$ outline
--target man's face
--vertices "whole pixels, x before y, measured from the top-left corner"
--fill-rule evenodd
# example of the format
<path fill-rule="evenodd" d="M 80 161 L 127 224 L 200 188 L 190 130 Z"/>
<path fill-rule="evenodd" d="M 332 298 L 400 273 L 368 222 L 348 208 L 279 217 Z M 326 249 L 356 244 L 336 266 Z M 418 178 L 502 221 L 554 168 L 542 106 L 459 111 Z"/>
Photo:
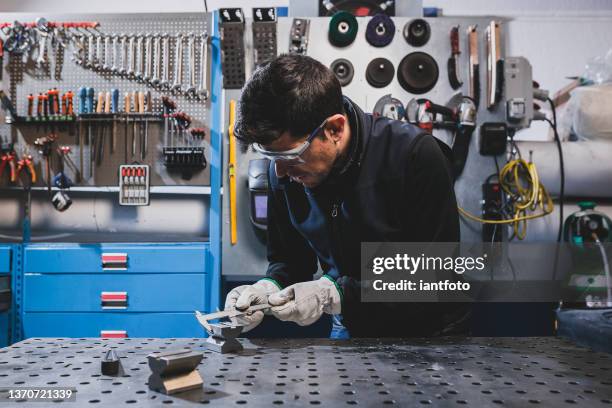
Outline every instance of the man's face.
<path fill-rule="evenodd" d="M 296 161 L 276 160 L 275 165 L 276 173 L 279 178 L 289 176 L 291 180 L 299 183 L 308 188 L 313 188 L 320 184 L 329 174 L 339 154 L 338 147 L 333 138 L 329 135 L 330 131 L 324 129 L 313 139 L 309 147 L 300 157 L 302 162 Z M 264 147 L 271 151 L 285 151 L 301 146 L 309 135 L 296 139 L 292 138 L 287 131 L 272 143 Z"/>

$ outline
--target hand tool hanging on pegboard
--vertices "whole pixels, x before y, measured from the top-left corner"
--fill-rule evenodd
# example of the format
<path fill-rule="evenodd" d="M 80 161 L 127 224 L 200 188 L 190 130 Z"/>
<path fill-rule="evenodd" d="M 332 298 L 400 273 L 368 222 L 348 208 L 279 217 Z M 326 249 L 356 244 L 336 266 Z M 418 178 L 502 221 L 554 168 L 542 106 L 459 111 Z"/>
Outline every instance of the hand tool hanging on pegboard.
<path fill-rule="evenodd" d="M 224 84 L 223 87 L 227 89 L 241 89 L 245 82 L 245 59 L 244 28 L 245 26 L 244 15 L 241 8 L 223 8 L 219 9 L 220 21 L 220 25 L 222 64 Z"/>
<path fill-rule="evenodd" d="M 276 57 L 277 53 L 277 33 L 276 35 L 277 23 L 275 8 L 253 8 L 253 21 L 252 25 L 253 45 L 253 68 L 255 69 Z"/>
<path fill-rule="evenodd" d="M 329 42 L 336 47 L 346 47 L 353 43 L 357 35 L 358 29 L 358 23 L 356 18 L 350 12 L 340 11 L 333 15 L 329 22 L 328 35 Z"/>
<path fill-rule="evenodd" d="M 479 58 L 478 36 L 477 27 L 476 25 L 472 26 L 469 26 L 467 30 L 468 37 L 469 55 L 469 95 L 473 100 L 477 108 L 479 106 L 480 96 L 480 81 Z"/>
<path fill-rule="evenodd" d="M 501 56 L 501 32 L 500 23 L 495 21 L 491 21 L 486 30 L 487 70 L 487 109 L 493 109 L 500 100 L 503 87 L 503 74 L 504 70 L 503 65 L 503 60 Z"/>
<path fill-rule="evenodd" d="M 394 37 L 395 31 L 395 24 L 391 18 L 385 14 L 376 14 L 367 24 L 365 36 L 368 43 L 373 46 L 378 47 L 384 47 L 391 43 Z"/>
<path fill-rule="evenodd" d="M 15 183 L 17 180 L 17 161 L 13 143 L 2 138 L 0 141 L 0 183 L 1 183 L 3 174 L 7 167 L 8 167 L 9 176 L 8 179 L 10 183 Z"/>
<path fill-rule="evenodd" d="M 292 25 L 290 30 L 289 47 L 288 53 L 293 54 L 298 54 L 305 55 L 307 51 L 308 45 L 310 22 L 310 20 L 306 19 L 295 18 L 292 22 Z"/>
<path fill-rule="evenodd" d="M 448 60 L 447 65 L 448 76 L 450 85 L 454 89 L 461 87 L 463 83 L 460 76 L 459 69 L 459 57 L 460 53 L 459 40 L 459 26 L 451 27 L 450 35 L 451 55 Z"/>

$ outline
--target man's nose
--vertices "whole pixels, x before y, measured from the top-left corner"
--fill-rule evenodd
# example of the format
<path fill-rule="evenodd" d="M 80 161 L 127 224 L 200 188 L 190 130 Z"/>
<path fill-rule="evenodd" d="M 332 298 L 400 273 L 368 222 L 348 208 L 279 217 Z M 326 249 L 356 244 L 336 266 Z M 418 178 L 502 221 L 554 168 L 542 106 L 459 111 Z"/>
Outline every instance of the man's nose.
<path fill-rule="evenodd" d="M 279 178 L 285 177 L 287 174 L 288 166 L 281 160 L 276 160 L 275 163 L 275 168 L 276 176 Z"/>

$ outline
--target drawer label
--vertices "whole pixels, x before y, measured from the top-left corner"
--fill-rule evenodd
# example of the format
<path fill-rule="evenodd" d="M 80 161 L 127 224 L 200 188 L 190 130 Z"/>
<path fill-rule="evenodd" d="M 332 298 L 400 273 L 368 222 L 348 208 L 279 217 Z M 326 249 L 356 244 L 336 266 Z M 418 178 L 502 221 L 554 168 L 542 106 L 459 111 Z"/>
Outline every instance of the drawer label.
<path fill-rule="evenodd" d="M 126 338 L 127 336 L 127 331 L 123 330 L 102 330 L 100 333 L 100 337 L 103 338 Z"/>
<path fill-rule="evenodd" d="M 101 303 L 102 309 L 127 309 L 127 292 L 101 292 Z"/>
<path fill-rule="evenodd" d="M 127 253 L 102 253 L 102 268 L 105 270 L 127 270 L 127 261 L 128 257 Z"/>

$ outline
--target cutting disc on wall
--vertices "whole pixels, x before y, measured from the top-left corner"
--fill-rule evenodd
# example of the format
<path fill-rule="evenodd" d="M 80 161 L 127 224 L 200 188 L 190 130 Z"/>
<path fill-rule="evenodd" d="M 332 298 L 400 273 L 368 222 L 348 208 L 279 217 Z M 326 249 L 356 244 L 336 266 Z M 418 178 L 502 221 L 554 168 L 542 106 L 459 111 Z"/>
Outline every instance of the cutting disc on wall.
<path fill-rule="evenodd" d="M 407 92 L 415 94 L 422 94 L 428 92 L 436 85 L 439 74 L 438 66 L 433 57 L 423 52 L 414 52 L 405 56 L 400 63 L 398 69 L 398 80 L 400 84 Z"/>
<path fill-rule="evenodd" d="M 352 64 L 349 60 L 343 58 L 339 58 L 332 62 L 330 66 L 331 69 L 339 80 L 341 86 L 345 86 L 349 84 L 352 80 L 354 75 L 354 68 Z"/>
<path fill-rule="evenodd" d="M 392 19 L 388 16 L 384 14 L 376 14 L 369 22 L 366 28 L 366 39 L 371 46 L 379 47 L 383 47 L 391 43 L 394 37 L 395 31 L 395 25 Z"/>
<path fill-rule="evenodd" d="M 351 14 L 344 11 L 340 11 L 333 15 L 330 21 L 329 28 L 328 37 L 331 44 L 338 47 L 345 47 L 351 44 L 355 40 L 358 29 L 358 24 L 356 18 Z"/>
<path fill-rule="evenodd" d="M 386 86 L 392 82 L 395 72 L 393 64 L 388 60 L 384 58 L 376 58 L 369 63 L 366 69 L 366 79 L 368 83 L 372 86 L 376 88 L 381 88 Z"/>

